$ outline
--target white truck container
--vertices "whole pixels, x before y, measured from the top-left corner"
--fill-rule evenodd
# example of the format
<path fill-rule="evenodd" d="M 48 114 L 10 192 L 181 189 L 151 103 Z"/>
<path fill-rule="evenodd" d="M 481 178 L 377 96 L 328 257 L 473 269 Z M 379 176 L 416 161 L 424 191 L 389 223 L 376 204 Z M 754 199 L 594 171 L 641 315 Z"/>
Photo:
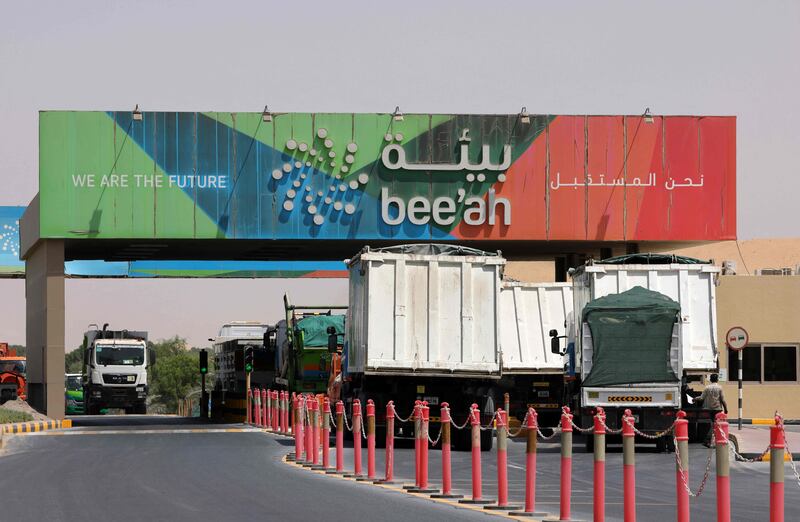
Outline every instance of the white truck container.
<path fill-rule="evenodd" d="M 574 309 L 570 316 L 567 332 L 568 341 L 569 373 L 581 377 L 571 384 L 570 401 L 584 425 L 591 421 L 595 407 L 605 407 L 608 426 L 613 429 L 621 426 L 621 416 L 625 408 L 630 408 L 636 417 L 637 427 L 646 432 L 661 432 L 672 423 L 676 411 L 682 407 L 683 386 L 689 378 L 713 372 L 717 370 L 715 288 L 720 268 L 708 263 L 688 258 L 657 254 L 636 254 L 630 256 L 590 263 L 573 271 Z M 589 382 L 595 360 L 594 345 L 589 325 L 583 321 L 584 310 L 590 302 L 611 295 L 632 291 L 636 286 L 668 297 L 679 305 L 680 311 L 672 328 L 669 347 L 669 368 L 673 377 L 665 382 L 624 382 L 595 386 L 583 384 Z M 663 437 L 655 441 L 663 447 L 671 446 L 671 440 Z M 640 367 L 631 367 L 633 374 Z M 690 412 L 691 417 L 702 412 Z M 589 437 L 587 446 L 592 445 Z"/>
<path fill-rule="evenodd" d="M 550 330 L 563 330 L 569 313 L 573 311 L 573 291 L 571 283 L 532 283 L 512 281 L 503 281 L 500 296 L 500 333 L 503 373 L 564 373 L 564 356 L 551 352 Z"/>
<path fill-rule="evenodd" d="M 575 317 L 580 317 L 584 306 L 590 301 L 607 295 L 621 293 L 638 286 L 664 294 L 680 304 L 681 316 L 677 330 L 677 342 L 681 357 L 682 371 L 702 373 L 717 370 L 716 331 L 716 281 L 721 269 L 713 264 L 688 264 L 676 263 L 654 264 L 609 264 L 595 263 L 579 268 L 573 275 L 575 298 Z"/>
<path fill-rule="evenodd" d="M 426 401 L 435 412 L 441 403 L 449 402 L 454 422 L 464 423 L 472 403 L 480 409 L 482 423 L 491 423 L 498 399 L 502 401 L 500 338 L 499 328 L 501 280 L 505 260 L 499 255 L 448 245 L 404 245 L 377 250 L 364 249 L 349 261 L 349 305 L 346 317 L 342 398 L 350 406 L 356 398 L 363 403 L 372 398 L 380 408 L 390 400 L 394 401 L 399 415 L 408 416 L 415 400 Z M 469 431 L 461 430 L 454 433 L 455 448 L 466 449 L 470 447 Z M 413 429 L 402 423 L 395 423 L 395 437 L 413 438 Z M 481 431 L 481 448 L 487 451 L 492 445 L 491 431 Z M 384 419 L 376 419 L 379 441 L 386 426 Z"/>
<path fill-rule="evenodd" d="M 349 307 L 346 324 L 348 349 L 347 368 L 348 373 L 389 373 L 412 374 L 426 373 L 462 375 L 500 375 L 500 334 L 499 330 L 501 278 L 505 260 L 498 255 L 465 255 L 427 254 L 373 250 L 367 247 L 349 261 Z"/>

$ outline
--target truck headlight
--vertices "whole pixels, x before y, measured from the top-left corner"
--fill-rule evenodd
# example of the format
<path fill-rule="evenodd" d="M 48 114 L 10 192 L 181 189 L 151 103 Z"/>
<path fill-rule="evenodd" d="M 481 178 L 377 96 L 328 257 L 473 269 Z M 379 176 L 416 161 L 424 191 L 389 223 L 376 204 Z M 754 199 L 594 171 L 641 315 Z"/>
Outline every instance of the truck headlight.
<path fill-rule="evenodd" d="M 141 385 L 136 387 L 137 392 L 144 392 L 145 390 L 143 385 Z"/>
<path fill-rule="evenodd" d="M 102 396 L 102 394 L 101 390 L 93 390 L 92 392 L 92 396 L 96 398 L 98 398 Z"/>

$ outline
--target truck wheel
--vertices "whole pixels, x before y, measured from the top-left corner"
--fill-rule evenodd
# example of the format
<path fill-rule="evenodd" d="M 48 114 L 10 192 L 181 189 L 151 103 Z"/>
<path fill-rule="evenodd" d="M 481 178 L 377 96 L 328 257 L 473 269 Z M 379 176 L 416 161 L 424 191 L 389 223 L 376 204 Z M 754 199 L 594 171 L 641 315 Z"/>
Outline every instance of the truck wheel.
<path fill-rule="evenodd" d="M 593 453 L 594 451 L 594 437 L 590 434 L 589 434 L 585 436 L 584 446 L 587 453 Z"/>
<path fill-rule="evenodd" d="M 146 404 L 139 404 L 141 405 L 137 405 L 134 409 L 134 413 L 137 414 L 146 415 L 147 413 L 147 408 Z"/>

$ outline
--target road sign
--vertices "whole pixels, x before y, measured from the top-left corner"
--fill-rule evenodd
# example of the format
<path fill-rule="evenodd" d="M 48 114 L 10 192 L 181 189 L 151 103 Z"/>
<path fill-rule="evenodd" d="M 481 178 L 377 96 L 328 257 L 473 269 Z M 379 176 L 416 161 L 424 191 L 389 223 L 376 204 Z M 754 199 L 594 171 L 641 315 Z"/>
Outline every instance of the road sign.
<path fill-rule="evenodd" d="M 747 332 L 743 327 L 736 326 L 729 329 L 726 335 L 726 343 L 729 348 L 736 351 L 744 349 L 750 340 Z"/>

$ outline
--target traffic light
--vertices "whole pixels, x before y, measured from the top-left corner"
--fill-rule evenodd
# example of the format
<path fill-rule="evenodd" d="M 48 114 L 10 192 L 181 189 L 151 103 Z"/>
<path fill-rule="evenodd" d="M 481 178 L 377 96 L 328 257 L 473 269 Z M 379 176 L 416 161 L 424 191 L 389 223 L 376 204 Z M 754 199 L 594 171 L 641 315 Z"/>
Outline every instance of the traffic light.
<path fill-rule="evenodd" d="M 208 374 L 208 353 L 206 349 L 201 349 L 199 353 L 199 368 L 201 374 Z"/>
<path fill-rule="evenodd" d="M 245 348 L 245 365 L 244 363 L 245 372 L 250 373 L 253 371 L 253 346 L 249 346 Z"/>

